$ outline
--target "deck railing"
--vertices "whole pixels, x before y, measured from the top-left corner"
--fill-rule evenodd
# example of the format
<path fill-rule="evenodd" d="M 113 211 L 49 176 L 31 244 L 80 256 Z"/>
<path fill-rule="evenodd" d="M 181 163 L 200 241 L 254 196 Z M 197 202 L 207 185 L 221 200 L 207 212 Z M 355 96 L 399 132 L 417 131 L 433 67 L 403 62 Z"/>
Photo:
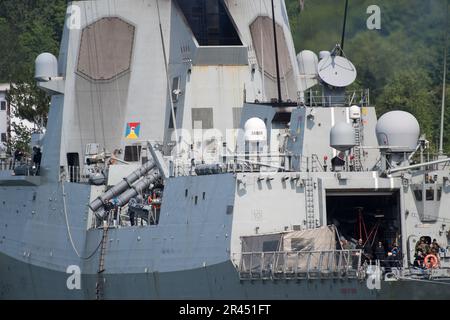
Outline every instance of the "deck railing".
<path fill-rule="evenodd" d="M 247 252 L 239 254 L 239 258 L 234 258 L 235 264 L 239 272 L 241 280 L 270 279 L 304 279 L 337 278 L 357 278 L 363 275 L 361 271 L 361 250 L 335 250 L 333 251 L 294 251 L 266 252 Z"/>

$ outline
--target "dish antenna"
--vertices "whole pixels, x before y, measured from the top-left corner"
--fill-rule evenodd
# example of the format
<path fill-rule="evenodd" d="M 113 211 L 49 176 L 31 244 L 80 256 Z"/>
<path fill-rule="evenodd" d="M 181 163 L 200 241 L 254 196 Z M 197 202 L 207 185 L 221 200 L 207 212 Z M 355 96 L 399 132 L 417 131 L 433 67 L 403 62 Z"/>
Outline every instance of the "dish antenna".
<path fill-rule="evenodd" d="M 321 80 L 327 84 L 336 87 L 346 87 L 352 84 L 356 80 L 357 72 L 355 67 L 345 56 L 339 44 L 338 44 L 330 55 L 325 57 L 319 62 L 318 67 L 318 74 Z M 338 55 L 342 54 L 343 56 Z"/>

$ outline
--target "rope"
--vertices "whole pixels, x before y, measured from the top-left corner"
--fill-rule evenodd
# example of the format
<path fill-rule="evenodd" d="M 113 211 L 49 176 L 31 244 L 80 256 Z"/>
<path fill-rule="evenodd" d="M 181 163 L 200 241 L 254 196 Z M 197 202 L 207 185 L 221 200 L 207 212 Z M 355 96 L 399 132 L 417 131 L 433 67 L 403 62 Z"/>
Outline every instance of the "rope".
<path fill-rule="evenodd" d="M 375 239 L 376 234 L 378 229 L 379 223 L 379 221 L 377 221 L 375 225 L 372 228 L 364 244 L 364 246 L 367 244 L 372 236 L 372 233 L 375 231 L 374 237 L 372 243 L 371 241 L 371 246 L 373 246 L 373 243 Z"/>
<path fill-rule="evenodd" d="M 94 256 L 94 255 L 98 250 L 102 242 L 102 238 L 99 243 L 93 252 L 87 257 L 82 257 L 76 247 L 73 240 L 69 224 L 66 201 L 66 195 L 64 185 L 64 180 L 61 181 L 63 196 L 63 204 L 65 219 L 68 234 L 71 245 L 74 251 L 78 257 L 84 260 L 87 260 Z"/>
<path fill-rule="evenodd" d="M 373 247 L 377 233 L 379 228 L 380 224 L 378 224 L 375 231 L 371 244 L 371 247 Z"/>

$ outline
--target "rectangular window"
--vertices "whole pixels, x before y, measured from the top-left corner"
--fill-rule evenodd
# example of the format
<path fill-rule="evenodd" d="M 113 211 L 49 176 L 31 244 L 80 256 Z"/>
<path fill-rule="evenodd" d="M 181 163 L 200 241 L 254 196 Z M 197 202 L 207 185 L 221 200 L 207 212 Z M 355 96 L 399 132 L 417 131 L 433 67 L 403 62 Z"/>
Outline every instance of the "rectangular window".
<path fill-rule="evenodd" d="M 7 138 L 6 140 L 7 136 L 6 133 L 1 133 L 1 142 L 6 142 Z"/>
<path fill-rule="evenodd" d="M 422 201 L 422 190 L 414 190 L 414 194 L 417 201 Z"/>
<path fill-rule="evenodd" d="M 5 111 L 6 109 L 6 101 L 1 101 L 0 104 L 0 109 L 1 111 Z"/>
<path fill-rule="evenodd" d="M 434 189 L 427 189 L 426 192 L 426 200 L 429 201 L 433 201 L 434 199 Z"/>
<path fill-rule="evenodd" d="M 80 180 L 80 161 L 79 154 L 77 153 L 67 153 L 67 163 L 70 182 L 79 182 Z"/>
<path fill-rule="evenodd" d="M 131 145 L 133 146 L 125 146 L 125 148 L 124 161 L 131 162 L 135 162 L 139 161 L 141 152 L 141 146 L 135 145 Z"/>

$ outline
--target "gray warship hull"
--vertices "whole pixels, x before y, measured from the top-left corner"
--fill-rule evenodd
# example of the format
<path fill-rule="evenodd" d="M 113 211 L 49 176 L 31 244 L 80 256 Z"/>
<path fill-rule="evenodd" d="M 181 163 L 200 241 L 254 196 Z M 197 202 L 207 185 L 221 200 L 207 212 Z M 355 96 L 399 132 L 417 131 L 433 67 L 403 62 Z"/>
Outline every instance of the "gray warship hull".
<path fill-rule="evenodd" d="M 450 299 L 447 287 L 450 282 L 434 283 L 408 280 L 382 283 L 382 290 L 368 290 L 365 281 L 352 279 L 348 280 L 325 279 L 317 281 L 305 280 L 291 280 L 241 281 L 237 272 L 231 261 L 211 266 L 191 270 L 165 273 L 106 274 L 104 297 L 105 299 L 190 300 L 291 300 L 434 300 L 446 300 Z M 76 292 L 68 291 L 66 285 L 67 273 L 30 265 L 5 255 L 1 253 L 0 257 L 2 273 L 14 269 L 14 276 L 2 280 L 0 290 L 2 299 L 71 299 L 96 300 L 97 274 L 82 275 L 82 288 L 89 288 Z"/>
<path fill-rule="evenodd" d="M 425 151 L 417 133 L 405 132 L 414 145 L 405 151 L 386 144 L 379 146 L 376 133 L 377 118 L 367 91 L 349 94 L 323 86 L 322 97 L 315 97 L 309 89 L 318 84 L 317 56 L 309 50 L 296 56 L 284 1 L 196 0 L 99 0 L 72 2 L 66 18 L 59 60 L 48 54 L 39 55 L 36 65 L 38 86 L 53 96 L 45 135 L 38 145 L 43 148 L 39 175 L 27 175 L 2 162 L 0 173 L 0 299 L 450 299 L 449 213 L 450 188 L 447 159 L 410 167 L 411 154 Z M 397 273 L 387 271 L 376 285 L 370 285 L 370 267 L 361 263 L 361 250 L 339 248 L 338 229 L 348 239 L 362 236 L 362 218 L 380 231 L 376 238 L 400 250 Z M 415 246 L 421 237 L 436 238 L 441 245 L 439 268 L 414 268 Z M 330 130 L 338 125 L 350 129 L 342 144 L 332 144 Z M 336 169 L 328 159 L 339 157 L 338 148 L 346 152 L 346 164 Z M 376 236 L 367 233 L 363 238 L 374 243 Z"/>
<path fill-rule="evenodd" d="M 337 299 L 362 299 L 366 300 L 391 299 L 450 299 L 449 280 L 401 279 L 394 281 L 381 281 L 380 289 L 369 289 L 365 278 L 360 279 L 343 276 L 331 278 L 324 277 L 282 278 L 273 277 L 246 279 L 241 277 L 239 267 L 229 252 L 233 223 L 232 215 L 226 215 L 226 203 L 234 203 L 235 182 L 237 178 L 233 173 L 201 177 L 182 177 L 171 179 L 166 187 L 175 197 L 184 193 L 184 189 L 188 184 L 193 191 L 198 178 L 200 188 L 208 191 L 203 210 L 184 203 L 172 204 L 181 206 L 185 209 L 162 210 L 161 224 L 151 227 L 109 228 L 104 259 L 104 271 L 99 279 L 98 267 L 101 256 L 102 228 L 86 230 L 86 214 L 70 215 L 67 226 L 64 212 L 82 212 L 79 207 L 84 207 L 83 199 L 89 198 L 88 186 L 65 182 L 66 206 L 65 210 L 61 185 L 46 184 L 36 187 L 30 186 L 2 187 L 0 203 L 6 210 L 2 210 L 2 232 L 0 262 L 0 299 L 99 299 L 98 284 L 102 280 L 101 298 L 106 299 L 304 299 L 332 300 Z M 67 284 L 71 275 L 66 268 L 71 265 L 80 266 L 80 287 L 71 290 Z M 70 231 L 74 244 L 79 247 L 81 258 L 77 257 L 67 232 Z M 220 190 L 213 187 L 220 184 Z M 14 240 L 20 234 L 20 241 Z"/>

